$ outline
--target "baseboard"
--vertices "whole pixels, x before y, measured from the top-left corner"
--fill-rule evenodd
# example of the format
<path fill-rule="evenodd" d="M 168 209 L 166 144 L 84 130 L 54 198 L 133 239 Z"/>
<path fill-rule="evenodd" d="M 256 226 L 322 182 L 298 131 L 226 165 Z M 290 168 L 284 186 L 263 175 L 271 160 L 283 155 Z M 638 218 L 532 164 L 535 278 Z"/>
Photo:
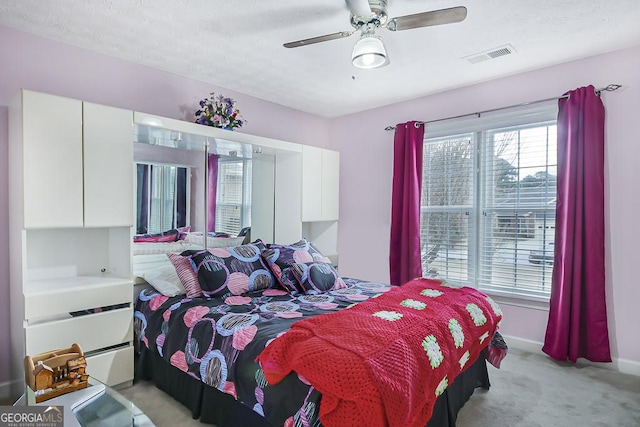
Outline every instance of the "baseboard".
<path fill-rule="evenodd" d="M 502 334 L 508 347 L 516 349 L 530 352 L 536 354 L 546 355 L 542 350 L 543 343 L 538 342 L 531 340 L 526 339 L 508 335 Z"/>
<path fill-rule="evenodd" d="M 625 373 L 636 376 L 640 376 L 640 362 L 623 359 L 618 360 L 619 364 L 620 372 Z"/>
<path fill-rule="evenodd" d="M 579 359 L 578 364 L 594 366 L 619 372 L 625 374 L 640 376 L 640 362 L 624 359 L 616 358 L 612 358 L 612 362 L 608 363 L 592 362 L 585 359 Z M 508 346 L 515 349 L 526 351 L 531 353 L 543 355 L 549 357 L 542 351 L 543 343 L 503 334 L 503 336 Z"/>

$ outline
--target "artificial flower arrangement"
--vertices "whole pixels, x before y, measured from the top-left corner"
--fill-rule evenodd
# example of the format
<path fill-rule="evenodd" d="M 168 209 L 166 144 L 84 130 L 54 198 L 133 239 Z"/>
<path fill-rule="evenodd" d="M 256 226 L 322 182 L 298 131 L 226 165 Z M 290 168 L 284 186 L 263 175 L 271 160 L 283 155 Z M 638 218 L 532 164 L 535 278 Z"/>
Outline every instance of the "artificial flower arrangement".
<path fill-rule="evenodd" d="M 195 123 L 231 130 L 242 127 L 247 122 L 242 117 L 239 110 L 236 106 L 236 101 L 231 98 L 225 97 L 221 95 L 216 96 L 214 92 L 211 92 L 209 97 L 199 101 L 200 109 L 195 112 L 196 119 Z"/>

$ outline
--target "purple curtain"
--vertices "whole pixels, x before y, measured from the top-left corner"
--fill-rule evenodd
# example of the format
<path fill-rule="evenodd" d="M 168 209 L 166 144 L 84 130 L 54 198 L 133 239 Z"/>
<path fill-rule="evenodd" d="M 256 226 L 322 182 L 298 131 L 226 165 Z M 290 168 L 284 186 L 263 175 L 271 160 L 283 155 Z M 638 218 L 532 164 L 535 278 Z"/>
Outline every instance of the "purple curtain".
<path fill-rule="evenodd" d="M 148 231 L 148 219 L 149 197 L 149 177 L 150 165 L 142 164 L 137 164 L 137 180 L 136 178 L 137 186 L 137 205 L 136 207 L 137 213 L 136 234 L 146 234 Z"/>
<path fill-rule="evenodd" d="M 219 155 L 209 155 L 207 163 L 208 165 L 208 218 L 207 231 L 214 232 L 215 228 L 217 184 L 218 170 L 218 163 Z"/>
<path fill-rule="evenodd" d="M 390 241 L 390 284 L 395 285 L 401 285 L 414 278 L 422 276 L 420 240 L 420 204 L 422 179 L 424 125 L 411 121 L 404 124 L 397 124 L 394 139 L 394 155 L 392 201 L 392 211 Z"/>
<path fill-rule="evenodd" d="M 558 180 L 556 218 L 555 253 L 549 316 L 543 351 L 555 359 L 575 361 L 580 357 L 596 362 L 611 362 L 607 322 L 605 290 L 604 238 L 604 106 L 592 85 L 567 92 L 568 98 L 559 99 L 558 128 Z"/>
<path fill-rule="evenodd" d="M 177 179 L 176 192 L 176 202 L 177 208 L 176 210 L 177 218 L 175 218 L 175 224 L 176 228 L 183 227 L 187 225 L 186 210 L 187 205 L 187 201 L 186 197 L 187 193 L 187 168 L 178 167 L 177 170 L 176 181 Z"/>

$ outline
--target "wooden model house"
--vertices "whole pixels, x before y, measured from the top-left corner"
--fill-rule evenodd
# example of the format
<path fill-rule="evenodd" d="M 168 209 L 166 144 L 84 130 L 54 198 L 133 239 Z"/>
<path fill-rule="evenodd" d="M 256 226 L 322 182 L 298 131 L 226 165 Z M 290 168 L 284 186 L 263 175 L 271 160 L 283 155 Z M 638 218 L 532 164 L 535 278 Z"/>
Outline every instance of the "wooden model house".
<path fill-rule="evenodd" d="M 86 360 L 79 345 L 74 343 L 70 348 L 53 350 L 36 356 L 26 356 L 24 360 L 25 372 L 25 382 L 35 393 L 37 403 L 73 391 L 87 387 L 88 383 L 88 376 L 86 372 Z"/>
<path fill-rule="evenodd" d="M 33 371 L 33 374 L 35 382 L 35 390 L 42 390 L 47 389 L 52 387 L 53 381 L 53 369 L 41 361 L 39 361 Z"/>

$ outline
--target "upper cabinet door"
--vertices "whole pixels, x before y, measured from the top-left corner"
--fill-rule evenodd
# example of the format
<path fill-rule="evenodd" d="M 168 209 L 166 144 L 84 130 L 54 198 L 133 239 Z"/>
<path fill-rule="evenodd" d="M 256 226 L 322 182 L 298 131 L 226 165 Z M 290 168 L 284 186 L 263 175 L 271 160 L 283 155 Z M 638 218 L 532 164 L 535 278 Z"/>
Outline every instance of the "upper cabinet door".
<path fill-rule="evenodd" d="M 308 146 L 303 146 L 302 201 L 302 222 L 327 221 L 333 221 L 338 220 L 339 174 L 339 152 Z"/>
<path fill-rule="evenodd" d="M 24 197 L 24 228 L 48 228 L 81 227 L 83 223 L 83 173 L 82 150 L 82 101 L 75 100 L 52 95 L 33 92 L 24 90 L 22 94 L 22 126 Z"/>
<path fill-rule="evenodd" d="M 322 220 L 322 163 L 322 149 L 315 147 L 304 145 L 302 152 L 302 222 L 318 221 Z"/>
<path fill-rule="evenodd" d="M 322 220 L 327 221 L 339 220 L 339 152 L 327 150 L 322 150 L 322 206 L 321 210 L 322 214 Z"/>
<path fill-rule="evenodd" d="M 85 102 L 83 114 L 84 122 L 84 227 L 102 227 L 133 226 L 133 112 L 126 110 Z"/>

